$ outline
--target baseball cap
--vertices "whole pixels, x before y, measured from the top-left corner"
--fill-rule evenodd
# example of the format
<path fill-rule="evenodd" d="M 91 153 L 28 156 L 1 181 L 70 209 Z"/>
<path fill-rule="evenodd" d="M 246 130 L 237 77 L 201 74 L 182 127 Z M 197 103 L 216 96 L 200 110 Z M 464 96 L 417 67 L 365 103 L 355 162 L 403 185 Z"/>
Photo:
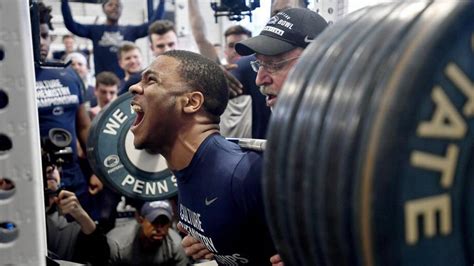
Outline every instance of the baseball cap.
<path fill-rule="evenodd" d="M 165 215 L 169 220 L 173 220 L 172 219 L 173 212 L 170 204 L 168 201 L 154 201 L 150 202 L 145 202 L 140 211 L 141 216 L 145 217 L 149 222 L 153 222 L 157 217 L 161 215 Z"/>
<path fill-rule="evenodd" d="M 315 12 L 305 8 L 290 8 L 278 13 L 269 20 L 264 28 L 259 35 L 240 42 L 236 44 L 235 48 L 238 54 L 243 55 L 250 55 L 256 53 L 272 56 L 286 52 L 298 47 L 304 48 L 325 29 L 328 24 L 320 15 Z"/>

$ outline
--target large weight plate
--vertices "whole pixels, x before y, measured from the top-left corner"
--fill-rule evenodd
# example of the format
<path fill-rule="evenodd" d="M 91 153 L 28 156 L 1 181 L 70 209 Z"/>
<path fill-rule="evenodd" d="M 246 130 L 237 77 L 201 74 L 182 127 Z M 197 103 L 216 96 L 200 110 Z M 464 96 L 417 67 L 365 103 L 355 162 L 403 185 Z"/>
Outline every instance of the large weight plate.
<path fill-rule="evenodd" d="M 328 217 L 331 209 L 335 209 L 341 207 L 328 200 L 331 196 L 328 189 L 335 185 L 338 181 L 317 173 L 327 166 L 321 164 L 325 159 L 326 154 L 320 152 L 320 147 L 325 143 L 321 143 L 322 126 L 327 113 L 328 104 L 332 101 L 334 90 L 339 78 L 347 63 L 353 55 L 354 50 L 361 44 L 374 29 L 382 19 L 390 14 L 395 7 L 391 4 L 364 9 L 364 17 L 352 26 L 351 33 L 343 42 L 334 44 L 333 50 L 342 50 L 340 55 L 334 54 L 327 60 L 321 60 L 314 72 L 310 82 L 311 88 L 307 93 L 301 105 L 301 110 L 311 110 L 300 113 L 297 119 L 301 126 L 295 141 L 303 137 L 310 140 L 309 144 L 305 150 L 306 162 L 302 171 L 304 180 L 309 180 L 309 186 L 302 188 L 308 195 L 307 201 L 308 206 L 306 214 L 314 229 L 315 234 L 313 238 L 318 239 L 326 265 L 340 265 L 345 263 L 345 258 L 337 248 L 336 239 L 329 236 L 332 225 L 328 222 L 334 217 Z"/>
<path fill-rule="evenodd" d="M 315 196 L 319 197 L 314 205 L 318 214 L 318 234 L 323 246 L 327 265 L 347 265 L 351 263 L 350 249 L 347 245 L 349 237 L 344 235 L 339 225 L 347 222 L 346 218 L 340 210 L 345 210 L 344 203 L 337 201 L 337 188 L 341 182 L 344 182 L 343 178 L 336 174 L 340 171 L 345 171 L 339 165 L 344 159 L 337 152 L 338 148 L 348 141 L 345 127 L 348 121 L 342 121 L 338 118 L 346 113 L 347 106 L 357 100 L 352 93 L 352 84 L 341 84 L 342 75 L 352 70 L 357 71 L 368 67 L 364 64 L 348 66 L 349 61 L 353 61 L 360 56 L 360 52 L 367 44 L 367 40 L 376 35 L 381 39 L 387 36 L 387 32 L 380 30 L 383 26 L 398 9 L 399 3 L 393 3 L 386 6 L 379 6 L 366 10 L 365 19 L 355 23 L 353 34 L 344 48 L 344 54 L 340 56 L 343 60 L 338 59 L 332 68 L 328 69 L 327 64 L 323 63 L 322 69 L 327 72 L 327 76 L 320 80 L 315 78 L 314 91 L 323 90 L 331 90 L 330 102 L 323 108 L 316 103 L 311 103 L 316 114 L 322 113 L 321 122 L 313 124 L 312 130 L 319 135 L 313 135 L 313 145 L 309 148 L 318 155 L 312 161 L 313 168 L 311 172 L 307 172 L 306 176 L 311 175 L 315 176 L 316 182 Z M 373 59 L 371 63 L 377 63 Z M 334 143 L 330 141 L 336 139 Z"/>
<path fill-rule="evenodd" d="M 396 3 L 397 7 L 390 14 L 380 21 L 376 22 L 376 26 L 355 51 L 343 74 L 337 78 L 337 85 L 329 107 L 324 119 L 323 131 L 319 150 L 321 154 L 318 170 L 318 178 L 325 178 L 330 185 L 325 187 L 327 203 L 326 211 L 327 223 L 327 235 L 337 252 L 331 256 L 334 265 L 350 265 L 356 258 L 352 235 L 350 210 L 352 195 L 352 176 L 354 169 L 354 147 L 358 142 L 360 121 L 364 119 L 366 111 L 372 92 L 369 85 L 377 75 L 377 70 L 385 68 L 385 62 L 390 52 L 396 49 L 398 41 L 406 34 L 415 19 L 427 6 L 428 2 L 420 2 L 416 5 L 410 3 L 403 2 Z M 366 16 L 372 16 L 369 12 Z"/>
<path fill-rule="evenodd" d="M 319 44 L 312 46 L 314 48 L 308 48 L 288 76 L 288 78 L 279 95 L 278 103 L 272 115 L 272 119 L 277 122 L 270 123 L 268 136 L 270 149 L 273 151 L 265 153 L 265 171 L 263 181 L 264 195 L 267 217 L 270 224 L 271 233 L 278 250 L 285 262 L 290 265 L 304 265 L 305 262 L 314 261 L 310 264 L 320 264 L 321 259 L 316 257 L 319 253 L 315 252 L 299 253 L 301 251 L 306 251 L 311 241 L 304 241 L 304 239 L 299 239 L 290 231 L 295 229 L 294 225 L 288 223 L 288 219 L 295 218 L 303 219 L 304 217 L 294 213 L 298 209 L 295 209 L 291 206 L 287 208 L 288 198 L 282 197 L 287 195 L 281 192 L 286 190 L 287 183 L 286 169 L 288 167 L 284 158 L 289 158 L 288 154 L 289 144 L 288 140 L 292 135 L 292 122 L 302 96 L 306 87 L 307 77 L 311 75 L 313 66 L 317 61 L 324 53 L 335 39 L 341 37 L 335 34 L 328 38 L 327 33 L 323 32 L 317 40 L 324 40 L 315 42 Z M 362 15 L 361 11 L 352 15 L 350 21 L 333 26 L 333 29 L 343 30 Z M 277 159 L 283 163 L 274 164 Z M 286 124 L 282 128 L 280 124 Z M 298 199 L 304 201 L 304 198 Z"/>
<path fill-rule="evenodd" d="M 270 230 L 273 240 L 280 255 L 285 262 L 290 265 L 302 265 L 299 261 L 302 257 L 290 255 L 295 243 L 290 243 L 289 238 L 289 232 L 290 228 L 287 221 L 286 204 L 286 200 L 285 195 L 281 193 L 281 189 L 286 185 L 285 182 L 284 170 L 286 166 L 285 160 L 282 164 L 274 164 L 275 160 L 282 161 L 282 158 L 287 156 L 287 143 L 280 140 L 287 138 L 291 132 L 291 125 L 288 125 L 292 119 L 293 110 L 292 107 L 297 105 L 300 99 L 297 95 L 301 94 L 299 90 L 304 89 L 304 84 L 307 80 L 303 77 L 311 68 L 298 69 L 298 65 L 308 66 L 310 60 L 302 57 L 295 67 L 294 81 L 288 80 L 292 85 L 280 92 L 278 103 L 279 108 L 276 108 L 271 117 L 278 117 L 279 124 L 270 122 L 267 136 L 268 140 L 267 147 L 273 151 L 264 153 L 264 164 L 268 166 L 264 169 L 263 188 L 267 219 L 269 223 Z M 284 97 L 288 94 L 292 94 L 297 97 Z M 287 124 L 283 129 L 280 124 Z M 298 86 L 292 83 L 297 82 Z"/>
<path fill-rule="evenodd" d="M 474 3 L 465 1 L 440 1 L 432 4 L 423 14 L 406 37 L 399 41 L 399 46 L 404 48 L 393 53 L 386 74 L 378 79 L 376 93 L 371 101 L 370 111 L 365 124 L 357 160 L 360 167 L 357 172 L 355 187 L 357 191 L 355 199 L 354 223 L 357 227 L 357 242 L 361 248 L 363 265 L 472 265 L 473 227 L 466 222 L 472 221 L 472 209 L 473 187 L 463 187 L 473 179 L 467 174 L 472 172 L 474 136 L 474 113 L 471 106 L 474 75 Z"/>
<path fill-rule="evenodd" d="M 160 155 L 150 154 L 143 150 L 135 150 L 133 143 L 133 135 L 129 130 L 135 118 L 135 114 L 131 108 L 130 103 L 133 94 L 127 93 L 120 96 L 114 101 L 96 117 L 92 123 L 87 145 L 87 151 L 89 162 L 94 172 L 98 177 L 112 188 L 120 193 L 129 197 L 148 201 L 165 199 L 173 196 L 177 194 L 177 186 L 176 179 L 167 167 L 166 160 Z"/>
<path fill-rule="evenodd" d="M 329 258 L 331 254 L 338 251 L 333 250 L 323 231 L 317 230 L 310 230 L 315 234 L 308 234 L 300 224 L 304 224 L 308 227 L 324 224 L 327 218 L 323 212 L 317 211 L 315 216 L 306 215 L 305 208 L 300 207 L 302 203 L 313 209 L 317 203 L 311 200 L 314 195 L 323 198 L 327 195 L 320 185 L 313 186 L 313 192 L 307 192 L 307 182 L 313 178 L 315 171 L 311 172 L 312 176 L 305 175 L 304 170 L 309 165 L 314 166 L 317 157 L 307 156 L 307 150 L 318 145 L 318 137 L 314 136 L 319 132 L 317 124 L 307 124 L 305 121 L 324 117 L 326 107 L 332 96 L 333 88 L 337 81 L 337 77 L 353 54 L 353 51 L 371 30 L 377 20 L 382 18 L 391 11 L 393 7 L 379 7 L 372 17 L 365 14 L 367 10 L 361 10 L 357 15 L 364 14 L 362 18 L 355 20 L 346 20 L 342 28 L 328 28 L 328 32 L 339 38 L 333 39 L 322 37 L 318 39 L 329 43 L 329 47 L 322 58 L 312 58 L 316 64 L 306 78 L 309 80 L 296 116 L 289 145 L 287 175 L 286 194 L 290 203 L 290 219 L 293 231 L 292 235 L 301 238 L 318 243 L 312 249 L 318 251 L 311 251 L 308 245 L 301 247 L 307 253 L 318 252 L 325 266 L 332 263 L 338 264 L 338 262 L 331 262 Z M 311 101 L 311 109 L 306 105 Z M 316 265 L 308 261 L 306 265 Z M 311 133 L 314 138 L 307 138 Z M 305 54 L 311 58 L 311 53 Z M 317 42 L 311 46 L 318 46 Z M 333 27 L 338 26 L 337 22 Z M 319 202 L 326 202 L 325 199 Z M 292 211 L 296 214 L 291 215 Z"/>

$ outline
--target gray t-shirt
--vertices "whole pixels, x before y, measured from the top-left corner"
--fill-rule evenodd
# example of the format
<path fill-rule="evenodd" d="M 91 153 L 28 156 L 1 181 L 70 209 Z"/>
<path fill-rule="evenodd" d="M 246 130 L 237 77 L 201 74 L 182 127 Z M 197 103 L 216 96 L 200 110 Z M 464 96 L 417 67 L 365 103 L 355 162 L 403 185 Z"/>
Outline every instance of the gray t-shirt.
<path fill-rule="evenodd" d="M 74 253 L 78 236 L 81 230 L 80 225 L 75 222 L 68 223 L 66 219 L 56 211 L 46 214 L 47 234 L 47 241 L 48 251 L 52 253 L 51 256 L 55 259 L 59 259 L 71 261 L 73 260 Z"/>
<path fill-rule="evenodd" d="M 224 112 L 221 116 L 220 127 L 220 131 L 221 135 L 226 137 L 243 138 L 252 138 L 252 100 L 250 96 L 246 95 L 242 95 L 240 96 L 229 100 L 228 104 Z"/>
<path fill-rule="evenodd" d="M 139 235 L 140 225 L 135 222 L 116 228 L 109 232 L 107 236 L 110 250 L 110 258 L 109 262 L 113 265 L 173 265 L 184 266 L 188 264 L 188 259 L 181 245 L 181 238 L 177 232 L 170 228 L 168 235 L 163 240 L 161 245 L 156 249 L 150 251 L 143 248 L 140 242 Z"/>

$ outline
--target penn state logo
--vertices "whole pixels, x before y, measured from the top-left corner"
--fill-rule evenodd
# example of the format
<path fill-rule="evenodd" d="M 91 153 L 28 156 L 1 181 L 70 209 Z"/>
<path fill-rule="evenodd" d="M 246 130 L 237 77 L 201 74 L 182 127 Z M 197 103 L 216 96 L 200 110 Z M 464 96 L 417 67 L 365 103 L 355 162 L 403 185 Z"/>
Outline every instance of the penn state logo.
<path fill-rule="evenodd" d="M 104 161 L 104 166 L 109 167 L 107 168 L 112 168 L 116 166 L 120 163 L 120 160 L 118 156 L 116 155 L 108 155 Z"/>
<path fill-rule="evenodd" d="M 64 112 L 64 110 L 62 106 L 57 106 L 53 108 L 52 113 L 54 115 L 58 116 L 63 114 Z"/>

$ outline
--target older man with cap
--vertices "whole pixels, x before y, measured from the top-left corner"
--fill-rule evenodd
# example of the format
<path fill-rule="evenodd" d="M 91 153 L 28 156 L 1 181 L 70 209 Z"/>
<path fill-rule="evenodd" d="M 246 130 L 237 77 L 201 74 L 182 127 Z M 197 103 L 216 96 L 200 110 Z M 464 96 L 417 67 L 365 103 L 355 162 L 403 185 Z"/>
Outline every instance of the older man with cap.
<path fill-rule="evenodd" d="M 256 73 L 257 71 L 256 83 L 260 88 L 261 92 L 266 96 L 266 102 L 270 109 L 274 107 L 279 93 L 287 77 L 289 72 L 303 52 L 306 47 L 328 26 L 327 22 L 318 14 L 308 9 L 300 8 L 291 8 L 280 12 L 270 18 L 267 24 L 259 35 L 240 42 L 236 44 L 235 48 L 238 54 L 243 55 L 250 55 L 254 54 L 257 60 L 249 62 Z M 197 240 L 187 236 L 183 241 L 182 245 L 185 249 L 186 253 L 194 258 L 202 257 L 209 258 L 213 257 Z M 269 259 L 273 265 L 284 265 L 278 254 Z"/>
<path fill-rule="evenodd" d="M 170 228 L 173 215 L 172 207 L 168 201 L 154 201 L 145 203 L 137 209 L 136 217 L 137 223 L 132 223 L 122 227 L 118 227 L 108 233 L 108 243 L 110 250 L 110 255 L 109 264 L 115 265 L 187 265 L 188 261 L 183 249 L 180 245 L 181 239 L 177 232 Z"/>
<path fill-rule="evenodd" d="M 255 54 L 257 60 L 251 62 L 252 67 L 257 74 L 256 83 L 261 88 L 261 92 L 267 97 L 267 106 L 273 108 L 277 100 L 277 97 L 290 70 L 309 43 L 326 28 L 327 22 L 320 16 L 316 13 L 308 9 L 298 8 L 291 8 L 280 12 L 271 18 L 262 31 L 258 36 L 243 41 L 236 44 L 235 49 L 241 55 L 248 55 Z"/>

